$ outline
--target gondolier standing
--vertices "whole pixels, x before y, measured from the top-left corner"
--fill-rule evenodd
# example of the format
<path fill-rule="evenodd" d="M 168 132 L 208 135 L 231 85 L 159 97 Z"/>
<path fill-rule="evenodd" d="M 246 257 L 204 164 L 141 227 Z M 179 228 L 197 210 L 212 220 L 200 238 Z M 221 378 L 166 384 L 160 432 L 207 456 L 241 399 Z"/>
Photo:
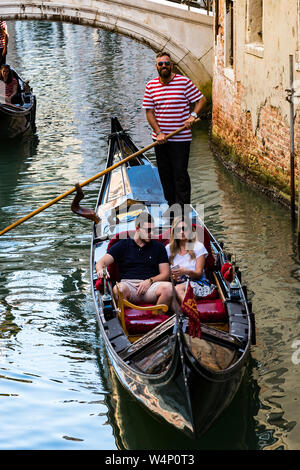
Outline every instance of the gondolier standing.
<path fill-rule="evenodd" d="M 155 146 L 156 161 L 165 197 L 170 207 L 177 202 L 181 205 L 190 204 L 191 187 L 188 171 L 188 164 L 192 135 L 191 128 L 195 120 L 206 104 L 206 99 L 189 78 L 173 72 L 173 65 L 170 56 L 167 52 L 160 52 L 156 58 L 156 68 L 159 76 L 147 83 L 142 107 L 146 110 L 146 117 L 153 130 L 152 136 L 160 145 Z M 166 135 L 185 125 L 186 129 L 166 141 Z M 193 103 L 195 108 L 191 114 L 190 109 Z"/>
<path fill-rule="evenodd" d="M 7 48 L 8 42 L 8 37 L 9 37 L 7 29 L 7 25 L 5 21 L 0 20 L 0 66 L 6 63 Z"/>

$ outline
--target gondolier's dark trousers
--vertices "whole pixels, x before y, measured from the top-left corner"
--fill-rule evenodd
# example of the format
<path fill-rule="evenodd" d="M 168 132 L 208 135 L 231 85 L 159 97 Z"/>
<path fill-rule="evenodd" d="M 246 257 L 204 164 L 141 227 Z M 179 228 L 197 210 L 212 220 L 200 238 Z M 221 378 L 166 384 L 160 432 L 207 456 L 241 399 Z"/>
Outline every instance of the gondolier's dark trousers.
<path fill-rule="evenodd" d="M 6 64 L 6 53 L 4 56 L 2 55 L 3 49 L 4 48 L 0 48 L 0 66 L 4 64 Z"/>
<path fill-rule="evenodd" d="M 190 178 L 188 172 L 188 165 L 191 141 L 186 141 L 180 142 L 172 141 L 159 145 L 155 146 L 156 161 L 164 193 L 165 198 L 170 206 L 178 202 L 182 207 L 185 204 L 190 204 L 191 189 Z"/>

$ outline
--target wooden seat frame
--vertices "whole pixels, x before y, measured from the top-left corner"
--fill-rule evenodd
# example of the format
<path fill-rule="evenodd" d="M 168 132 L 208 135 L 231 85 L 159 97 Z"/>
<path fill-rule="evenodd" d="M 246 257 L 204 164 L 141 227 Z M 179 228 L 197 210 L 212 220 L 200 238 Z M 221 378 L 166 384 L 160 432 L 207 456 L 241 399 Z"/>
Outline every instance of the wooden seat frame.
<path fill-rule="evenodd" d="M 168 306 L 164 304 L 160 304 L 151 306 L 145 306 L 143 307 L 132 303 L 125 299 L 124 298 L 123 293 L 119 286 L 119 282 L 116 283 L 117 293 L 118 291 L 117 308 L 118 314 L 124 331 L 130 342 L 134 342 L 135 341 L 143 336 L 143 334 L 137 335 L 130 335 L 126 327 L 125 318 L 125 307 L 129 307 L 139 311 L 151 311 L 154 315 L 158 315 L 161 311 L 166 313 L 169 309 Z"/>

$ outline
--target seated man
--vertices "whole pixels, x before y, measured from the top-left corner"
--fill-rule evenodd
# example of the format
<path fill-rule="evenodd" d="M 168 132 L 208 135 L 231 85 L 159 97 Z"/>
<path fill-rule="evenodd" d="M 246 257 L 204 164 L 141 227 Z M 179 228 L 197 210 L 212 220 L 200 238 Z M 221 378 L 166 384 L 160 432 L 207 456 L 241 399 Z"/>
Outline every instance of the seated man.
<path fill-rule="evenodd" d="M 159 242 L 151 239 L 151 234 L 153 230 L 153 220 L 151 215 L 146 212 L 142 212 L 138 217 L 136 221 L 136 229 L 133 238 L 121 239 L 109 248 L 108 252 L 96 263 L 96 271 L 99 278 L 103 277 L 103 269 L 116 261 L 119 266 L 121 281 L 119 285 L 125 299 L 135 304 L 143 303 L 156 304 L 165 304 L 170 307 L 172 299 L 172 284 L 168 282 L 169 276 L 169 265 L 168 258 L 165 247 Z M 117 296 L 117 290 L 115 286 L 114 292 Z"/>

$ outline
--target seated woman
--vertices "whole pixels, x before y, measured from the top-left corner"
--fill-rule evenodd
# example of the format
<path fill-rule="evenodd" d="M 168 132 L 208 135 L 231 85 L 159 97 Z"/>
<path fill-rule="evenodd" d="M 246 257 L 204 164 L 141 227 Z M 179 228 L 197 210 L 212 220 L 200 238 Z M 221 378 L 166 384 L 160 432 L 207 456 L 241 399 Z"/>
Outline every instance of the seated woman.
<path fill-rule="evenodd" d="M 196 233 L 193 229 L 189 220 L 180 217 L 175 219 L 172 225 L 170 237 L 170 242 L 166 247 L 172 272 L 172 276 L 176 284 L 175 288 L 177 293 L 178 299 L 181 303 L 184 297 L 187 284 L 189 278 L 195 297 L 201 298 L 211 294 L 215 287 L 206 278 L 204 269 L 206 257 L 208 253 L 202 242 L 196 240 Z"/>
<path fill-rule="evenodd" d="M 6 64 L 1 66 L 0 73 L 0 77 L 3 82 L 4 82 L 5 86 L 5 95 L 0 97 L 2 102 L 4 98 L 6 103 L 8 103 L 13 104 L 18 102 L 18 82 L 16 78 L 14 77 L 9 65 Z"/>

